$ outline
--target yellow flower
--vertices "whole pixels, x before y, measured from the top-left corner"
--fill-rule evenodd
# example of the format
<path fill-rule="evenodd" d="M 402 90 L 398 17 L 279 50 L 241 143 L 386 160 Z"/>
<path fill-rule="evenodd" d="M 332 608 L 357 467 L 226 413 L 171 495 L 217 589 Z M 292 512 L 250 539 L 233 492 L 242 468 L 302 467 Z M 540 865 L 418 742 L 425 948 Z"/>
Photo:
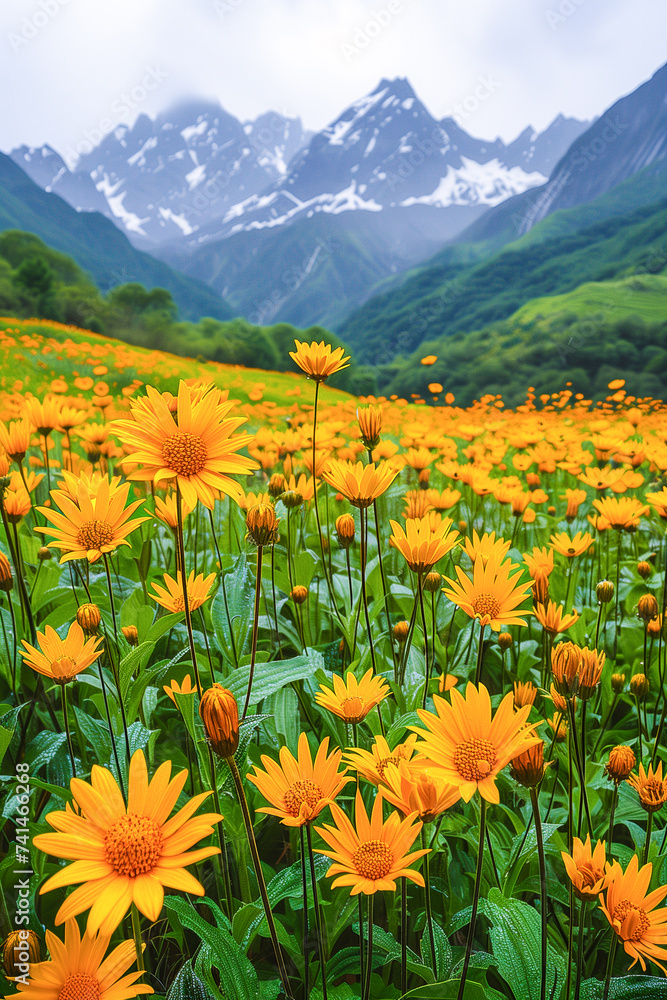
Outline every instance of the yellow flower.
<path fill-rule="evenodd" d="M 345 497 L 355 506 L 361 509 L 369 507 L 375 499 L 386 491 L 396 477 L 398 472 L 385 462 L 379 463 L 377 467 L 373 464 L 364 465 L 360 462 L 356 463 L 331 460 L 323 472 L 322 477 L 325 481 Z"/>
<path fill-rule="evenodd" d="M 633 855 L 625 872 L 616 861 L 613 865 L 605 899 L 601 903 L 601 908 L 617 937 L 623 942 L 624 950 L 633 960 L 631 968 L 639 961 L 643 970 L 646 969 L 645 957 L 654 962 L 667 975 L 667 969 L 658 959 L 667 959 L 667 908 L 655 909 L 667 894 L 667 885 L 661 886 L 647 895 L 652 873 L 652 864 L 644 865 L 640 870 L 637 856 Z"/>
<path fill-rule="evenodd" d="M 578 837 L 573 837 L 573 851 L 571 856 L 564 851 L 560 851 L 568 875 L 572 883 L 574 893 L 580 900 L 584 901 L 597 899 L 600 894 L 608 885 L 610 878 L 608 871 L 610 867 L 606 863 L 605 841 L 598 841 L 593 851 L 591 847 L 591 839 L 589 833 L 584 844 Z"/>
<path fill-rule="evenodd" d="M 20 651 L 26 663 L 38 673 L 49 678 L 57 684 L 64 685 L 86 669 L 102 655 L 102 638 L 91 637 L 87 641 L 83 630 L 77 622 L 72 622 L 65 639 L 61 638 L 51 626 L 47 624 L 44 633 L 36 632 L 39 649 L 22 640 L 25 649 Z"/>
<path fill-rule="evenodd" d="M 643 766 L 640 762 L 638 775 L 632 774 L 627 778 L 627 783 L 637 791 L 642 808 L 650 814 L 660 810 L 667 800 L 667 776 L 663 781 L 662 774 L 662 762 L 659 762 L 655 771 L 652 764 L 649 764 L 648 771 L 645 771 Z"/>
<path fill-rule="evenodd" d="M 620 530 L 623 529 L 627 530 L 638 526 L 642 516 L 648 513 L 650 508 L 634 497 L 608 497 L 594 500 L 593 505 L 597 510 L 607 526 Z"/>
<path fill-rule="evenodd" d="M 428 517 L 406 520 L 405 530 L 396 522 L 391 519 L 392 533 L 390 544 L 401 552 L 411 570 L 421 575 L 430 571 L 433 566 L 458 544 L 459 531 L 451 530 L 452 522 L 449 518 L 440 519 L 440 515 L 436 514 L 434 520 Z"/>
<path fill-rule="evenodd" d="M 389 693 L 389 687 L 385 679 L 379 676 L 373 676 L 373 672 L 370 668 L 359 682 L 350 670 L 343 679 L 334 673 L 333 678 L 334 691 L 320 684 L 320 690 L 315 696 L 315 702 L 352 725 L 363 721 L 370 710 L 380 703 Z"/>
<path fill-rule="evenodd" d="M 564 610 L 562 606 L 550 600 L 547 605 L 539 603 L 534 606 L 534 612 L 535 616 L 546 632 L 553 636 L 561 633 L 565 631 L 578 621 L 579 617 L 578 613 L 574 608 L 571 615 L 564 614 Z"/>
<path fill-rule="evenodd" d="M 154 591 L 148 595 L 157 603 L 173 614 L 185 611 L 183 592 L 182 575 L 179 570 L 176 579 L 165 573 L 163 577 L 167 589 L 155 583 L 151 584 Z M 186 583 L 190 611 L 196 610 L 207 600 L 216 577 L 214 572 L 205 577 L 201 573 L 195 578 L 194 570 L 191 570 Z"/>
<path fill-rule="evenodd" d="M 571 539 L 567 533 L 563 532 L 551 536 L 551 547 L 557 552 L 568 558 L 572 558 L 582 554 L 592 545 L 594 540 L 588 532 L 584 533 L 579 532 Z"/>
<path fill-rule="evenodd" d="M 163 686 L 163 690 L 174 704 L 177 704 L 175 697 L 176 694 L 181 695 L 188 695 L 196 693 L 196 687 L 193 686 L 191 677 L 188 673 L 181 684 L 175 680 L 171 680 L 169 685 Z"/>
<path fill-rule="evenodd" d="M 414 753 L 414 748 L 417 738 L 416 734 L 410 734 L 403 743 L 399 744 L 392 750 L 383 736 L 377 735 L 370 751 L 360 748 L 349 748 L 344 755 L 346 761 L 357 773 L 376 786 L 385 781 L 386 771 L 389 764 L 397 765 L 402 761 L 409 761 Z"/>
<path fill-rule="evenodd" d="M 212 792 L 205 792 L 193 798 L 169 820 L 170 814 L 189 776 L 185 769 L 170 780 L 171 761 L 163 763 L 149 783 L 145 756 L 140 749 L 133 755 L 130 765 L 127 805 L 113 775 L 105 768 L 93 765 L 90 784 L 74 777 L 69 785 L 79 813 L 71 809 L 49 813 L 45 819 L 56 832 L 33 837 L 33 845 L 46 854 L 73 861 L 54 875 L 41 887 L 40 894 L 79 883 L 84 883 L 66 897 L 56 916 L 57 925 L 89 909 L 87 927 L 90 935 L 99 930 L 110 936 L 122 921 L 132 902 L 153 923 L 163 910 L 164 886 L 203 897 L 205 889 L 185 868 L 220 852 L 218 847 L 204 847 L 185 854 L 193 845 L 213 832 L 213 825 L 223 818 L 215 813 L 191 817 Z"/>
<path fill-rule="evenodd" d="M 290 356 L 301 369 L 312 379 L 318 382 L 323 381 L 331 375 L 349 366 L 350 358 L 345 356 L 345 351 L 343 347 L 332 349 L 331 345 L 325 345 L 324 341 L 318 343 L 314 341 L 310 344 L 295 340 L 296 352 L 289 352 Z"/>
<path fill-rule="evenodd" d="M 527 625 L 521 614 L 531 614 L 518 608 L 531 592 L 532 581 L 519 582 L 522 567 L 509 561 L 500 564 L 497 551 L 485 565 L 483 559 L 476 559 L 472 569 L 472 580 L 460 567 L 456 565 L 457 582 L 447 578 L 450 586 L 443 588 L 445 595 L 462 609 L 470 618 L 479 620 L 482 626 L 488 625 L 498 633 L 504 625 Z"/>
<path fill-rule="evenodd" d="M 397 764 L 391 763 L 385 769 L 385 781 L 380 787 L 382 796 L 406 816 L 417 814 L 418 819 L 424 823 L 430 822 L 461 799 L 461 791 L 459 787 L 446 781 L 441 770 L 426 760 L 420 759 L 407 763 L 402 761 Z"/>

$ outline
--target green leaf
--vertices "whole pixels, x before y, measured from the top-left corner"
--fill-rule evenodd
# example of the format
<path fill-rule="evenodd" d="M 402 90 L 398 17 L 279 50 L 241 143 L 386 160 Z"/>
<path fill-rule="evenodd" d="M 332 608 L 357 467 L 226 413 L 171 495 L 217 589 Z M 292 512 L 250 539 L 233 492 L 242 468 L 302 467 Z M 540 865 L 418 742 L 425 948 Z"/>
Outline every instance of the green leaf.
<path fill-rule="evenodd" d="M 264 707 L 274 717 L 277 733 L 282 736 L 288 749 L 295 753 L 301 728 L 298 699 L 293 687 L 285 686 L 271 696 Z"/>
<path fill-rule="evenodd" d="M 219 647 L 232 663 L 237 663 L 244 652 L 250 634 L 253 611 L 254 580 L 244 551 L 239 557 L 233 570 L 224 577 L 220 588 L 211 606 L 211 617 Z"/>
<path fill-rule="evenodd" d="M 505 897 L 497 888 L 492 888 L 488 896 L 485 914 L 491 922 L 490 936 L 500 975 L 511 987 L 515 995 L 523 1000 L 540 1000 L 540 986 L 541 923 L 538 911 L 531 906 L 518 900 Z M 555 982 L 563 983 L 565 979 L 565 961 L 550 944 L 547 951 L 547 996 L 551 995 Z"/>
<path fill-rule="evenodd" d="M 195 975 L 189 962 L 187 962 L 179 971 L 170 988 L 167 995 L 167 1000 L 214 1000 L 213 995 L 199 977 Z"/>
<path fill-rule="evenodd" d="M 608 996 L 610 1000 L 645 1000 L 649 997 L 653 1000 L 665 1000 L 667 996 L 667 978 L 636 975 L 612 978 Z M 582 1000 L 602 1000 L 604 993 L 604 983 L 594 979 L 589 979 L 582 983 L 580 996 Z"/>
<path fill-rule="evenodd" d="M 134 674 L 140 672 L 147 662 L 155 646 L 155 642 L 143 642 L 131 650 L 120 662 L 119 669 L 120 693 L 124 701 L 126 700 L 129 686 Z"/>
<path fill-rule="evenodd" d="M 0 726 L 0 763 L 1 763 L 14 735 L 14 729 L 8 729 L 1 725 Z"/>
<path fill-rule="evenodd" d="M 403 1000 L 413 999 L 418 1000 L 457 1000 L 460 980 L 456 979 L 431 984 L 411 990 L 403 996 Z M 502 995 L 488 987 L 483 988 L 480 984 L 467 979 L 463 996 L 463 1000 L 494 1000 Z M 524 995 L 520 993 L 521 1000 L 525 1000 Z"/>
<path fill-rule="evenodd" d="M 451 973 L 453 960 L 452 949 L 445 931 L 433 920 L 433 931 L 435 947 L 436 973 L 439 980 L 445 980 Z M 421 941 L 421 952 L 423 964 L 431 968 L 431 955 L 430 942 L 427 925 L 425 926 Z"/>
<path fill-rule="evenodd" d="M 288 660 L 272 661 L 256 664 L 251 693 L 250 706 L 256 706 L 258 702 L 268 697 L 290 683 L 312 676 L 317 668 L 307 656 L 301 655 Z M 245 666 L 237 669 L 225 680 L 225 684 L 236 698 L 240 706 L 245 702 L 250 673 L 250 666 Z"/>

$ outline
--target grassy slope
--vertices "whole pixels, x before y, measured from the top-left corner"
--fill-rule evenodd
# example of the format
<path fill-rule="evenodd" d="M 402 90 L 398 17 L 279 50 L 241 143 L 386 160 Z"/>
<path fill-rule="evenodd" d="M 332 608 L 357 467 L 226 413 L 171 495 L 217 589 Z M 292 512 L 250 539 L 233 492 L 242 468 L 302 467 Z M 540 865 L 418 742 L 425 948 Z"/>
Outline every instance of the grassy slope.
<path fill-rule="evenodd" d="M 508 322 L 519 327 L 540 318 L 546 319 L 558 313 L 572 313 L 580 317 L 588 317 L 603 313 L 612 313 L 615 318 L 619 319 L 625 316 L 641 316 L 647 323 L 664 321 L 667 316 L 667 275 L 656 275 L 646 274 L 616 281 L 600 282 L 588 282 L 565 294 L 532 299 L 511 316 Z"/>
<path fill-rule="evenodd" d="M 81 376 L 108 383 L 110 395 L 120 396 L 122 390 L 135 382 L 151 384 L 162 390 L 176 391 L 179 378 L 210 377 L 219 387 L 230 390 L 230 396 L 266 413 L 274 402 L 278 408 L 288 408 L 296 404 L 312 404 L 313 388 L 299 371 L 273 372 L 184 358 L 158 351 L 151 351 L 83 330 L 47 321 L 0 319 L 0 391 L 29 391 L 39 396 L 50 390 L 52 379 L 63 378 L 73 394 L 79 391 L 72 381 Z M 351 398 L 347 394 L 324 384 L 321 389 L 321 397 L 326 404 Z M 93 369 L 98 366 L 108 367 L 108 373 L 95 375 Z M 293 363 L 287 357 L 286 368 Z"/>

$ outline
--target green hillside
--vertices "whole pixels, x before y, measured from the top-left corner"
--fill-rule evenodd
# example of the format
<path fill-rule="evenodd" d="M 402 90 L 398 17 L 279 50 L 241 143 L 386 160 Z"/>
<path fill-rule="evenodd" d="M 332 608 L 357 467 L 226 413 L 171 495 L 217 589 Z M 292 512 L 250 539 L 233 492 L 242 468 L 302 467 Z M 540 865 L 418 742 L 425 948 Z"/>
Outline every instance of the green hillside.
<path fill-rule="evenodd" d="M 391 379 L 381 385 L 383 390 L 405 396 L 415 392 L 430 399 L 429 384 L 439 383 L 445 392 L 453 392 L 458 403 L 465 404 L 487 393 L 500 393 L 511 406 L 521 401 L 529 384 L 540 392 L 571 381 L 573 391 L 597 398 L 604 396 L 609 380 L 624 377 L 629 394 L 664 398 L 667 379 L 667 274 L 656 275 L 644 274 L 613 281 L 584 284 L 566 294 L 531 300 L 507 319 L 472 332 L 425 341 L 407 361 L 400 360 L 383 374 Z M 421 358 L 429 353 L 438 357 L 431 367 L 421 365 Z"/>
<path fill-rule="evenodd" d="M 647 193 L 648 178 L 643 172 L 589 205 L 557 213 L 539 223 L 529 234 L 480 261 L 464 263 L 464 247 L 453 244 L 425 266 L 412 272 L 400 285 L 368 301 L 337 329 L 342 339 L 347 342 L 361 360 L 373 359 L 375 363 L 388 363 L 398 355 L 408 355 L 427 339 L 478 329 L 507 318 L 531 298 L 561 294 L 572 290 L 584 282 L 609 280 L 636 272 L 662 271 L 667 263 L 663 238 L 667 227 L 667 189 L 663 178 L 652 186 L 656 200 L 651 204 L 641 204 Z M 639 207 L 628 208 L 633 191 L 640 193 Z M 467 246 L 468 253 L 484 254 L 484 245 Z"/>
<path fill-rule="evenodd" d="M 204 315 L 226 320 L 232 316 L 232 310 L 218 295 L 200 281 L 177 272 L 165 264 L 135 249 L 110 220 L 95 212 L 78 212 L 58 196 L 44 191 L 27 176 L 8 156 L 0 154 L 0 230 L 21 230 L 36 234 L 50 246 L 73 258 L 104 292 L 120 284 L 136 282 L 150 288 L 157 286 L 169 290 L 183 318 L 197 319 Z"/>

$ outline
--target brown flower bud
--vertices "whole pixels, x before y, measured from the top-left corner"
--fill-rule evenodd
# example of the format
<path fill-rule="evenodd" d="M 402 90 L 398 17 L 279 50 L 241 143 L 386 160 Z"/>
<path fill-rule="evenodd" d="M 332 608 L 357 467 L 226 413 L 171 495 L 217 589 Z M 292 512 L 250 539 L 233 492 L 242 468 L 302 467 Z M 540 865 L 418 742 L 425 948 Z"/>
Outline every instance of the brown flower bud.
<path fill-rule="evenodd" d="M 40 941 L 35 932 L 29 929 L 21 929 L 10 932 L 3 944 L 3 969 L 6 976 L 13 981 L 18 977 L 29 976 L 31 972 L 25 967 L 41 962 L 41 950 Z"/>
<path fill-rule="evenodd" d="M 642 673 L 637 673 L 630 679 L 630 689 L 632 694 L 639 700 L 643 700 L 648 694 L 650 686 L 648 678 Z"/>
<path fill-rule="evenodd" d="M 291 509 L 295 509 L 303 504 L 303 496 L 298 490 L 290 490 L 281 494 L 280 499 L 286 508 Z"/>
<path fill-rule="evenodd" d="M 267 489 L 270 496 L 276 499 L 284 493 L 285 489 L 285 479 L 283 475 L 277 472 L 276 474 L 272 475 L 269 481 Z"/>
<path fill-rule="evenodd" d="M 121 630 L 126 640 L 130 646 L 136 646 L 138 643 L 138 634 L 137 627 L 133 625 L 128 626 L 124 626 Z"/>
<path fill-rule="evenodd" d="M 418 478 L 419 484 L 420 489 L 425 490 L 429 488 L 430 478 L 430 469 L 426 468 L 421 470 L 420 470 Z"/>
<path fill-rule="evenodd" d="M 614 595 L 614 590 L 615 590 L 613 582 L 605 580 L 598 583 L 596 587 L 596 596 L 599 603 L 609 603 L 612 599 Z"/>
<path fill-rule="evenodd" d="M 223 758 L 233 757 L 238 747 L 239 735 L 238 706 L 234 695 L 220 684 L 216 683 L 204 693 L 200 705 L 199 711 L 209 743 L 216 754 Z"/>
<path fill-rule="evenodd" d="M 97 634 L 101 620 L 100 608 L 95 604 L 87 603 L 79 607 L 76 614 L 76 621 L 86 634 L 93 635 Z"/>
<path fill-rule="evenodd" d="M 38 551 L 37 555 L 39 562 L 44 562 L 49 560 L 53 557 L 53 552 L 49 548 L 45 546 L 41 546 Z"/>
<path fill-rule="evenodd" d="M 512 635 L 508 632 L 500 632 L 497 637 L 501 650 L 505 651 L 511 647 L 513 642 Z"/>
<path fill-rule="evenodd" d="M 401 621 L 394 626 L 393 631 L 394 639 L 400 643 L 404 643 L 408 637 L 409 631 L 409 623 L 406 621 Z"/>
<path fill-rule="evenodd" d="M 647 579 L 651 575 L 652 569 L 650 562 L 643 560 L 638 563 L 637 568 L 638 573 L 643 579 Z"/>
<path fill-rule="evenodd" d="M 621 693 L 624 687 L 625 681 L 625 675 L 621 673 L 613 673 L 611 679 L 611 685 L 612 689 L 616 694 Z"/>
<path fill-rule="evenodd" d="M 354 542 L 355 538 L 355 523 L 353 515 L 349 513 L 341 514 L 336 520 L 335 525 L 339 545 L 347 550 Z"/>
<path fill-rule="evenodd" d="M 648 593 L 639 598 L 637 609 L 637 617 L 641 619 L 646 624 L 653 619 L 657 617 L 658 613 L 658 605 L 655 595 Z"/>
<path fill-rule="evenodd" d="M 550 504 L 547 508 L 547 512 L 550 516 L 554 516 L 556 512 L 556 510 L 555 506 L 551 505 Z"/>
<path fill-rule="evenodd" d="M 290 599 L 299 605 L 304 603 L 307 599 L 308 595 L 308 591 L 306 587 L 302 585 L 295 585 L 290 592 Z"/>
<path fill-rule="evenodd" d="M 582 699 L 590 698 L 597 688 L 600 682 L 603 667 L 606 659 L 605 651 L 599 652 L 584 646 L 580 651 L 581 659 L 578 678 L 579 692 Z"/>
<path fill-rule="evenodd" d="M 429 593 L 435 593 L 442 587 L 442 576 L 436 572 L 431 572 L 424 578 L 423 589 Z"/>
<path fill-rule="evenodd" d="M 0 590 L 8 593 L 12 590 L 13 584 L 13 579 L 11 567 L 8 559 L 5 554 L 0 551 Z"/>
<path fill-rule="evenodd" d="M 279 520 L 276 516 L 275 509 L 271 504 L 259 503 L 250 508 L 247 513 L 246 520 L 247 536 L 258 546 L 272 545 L 277 541 Z"/>
<path fill-rule="evenodd" d="M 608 780 L 613 781 L 618 785 L 622 781 L 628 778 L 636 763 L 636 757 L 634 752 L 630 747 L 623 745 L 618 745 L 610 751 L 608 760 L 605 766 L 604 770 Z"/>
<path fill-rule="evenodd" d="M 552 664 L 552 673 L 556 690 L 565 697 L 569 697 L 576 692 L 578 684 L 578 672 L 581 661 L 581 650 L 574 642 L 562 642 L 552 648 L 551 654 Z"/>
<path fill-rule="evenodd" d="M 545 766 L 544 757 L 544 741 L 541 741 L 521 753 L 510 762 L 510 775 L 517 782 L 527 788 L 534 788 L 542 781 L 548 762 Z"/>

